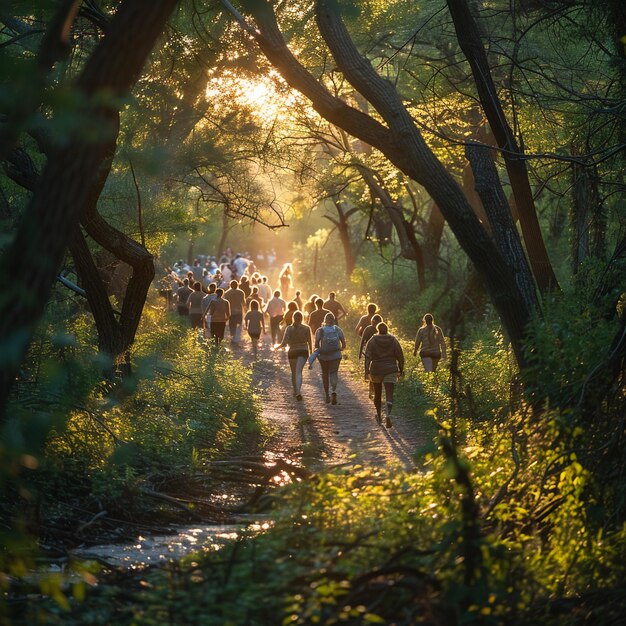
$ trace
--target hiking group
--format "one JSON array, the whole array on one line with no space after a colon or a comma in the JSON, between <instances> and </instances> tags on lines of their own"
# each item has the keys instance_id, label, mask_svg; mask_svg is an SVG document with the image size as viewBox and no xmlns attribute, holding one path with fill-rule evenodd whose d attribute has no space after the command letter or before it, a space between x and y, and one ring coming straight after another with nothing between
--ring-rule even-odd
<instances>
[{"instance_id":1,"label":"hiking group","mask_svg":"<svg viewBox=\"0 0 626 626\"><path fill-rule=\"evenodd\" d=\"M256 271L249 275L244 269L238 280L234 278L235 272L231 272L227 289L223 283L223 273L217 276L220 282L210 281L207 286L196 280L189 287L190 275L183 279L176 293L176 304L179 314L189 317L192 328L203 328L205 337L218 346L223 340L228 323L231 345L239 346L242 340L241 332L244 328L250 339L253 356L257 358L261 336L267 333L266 316L268 320L272 351L286 350L290 369L293 395L298 402L303 400L302 391L303 371L306 364L311 370L315 362L319 361L325 401L332 405L338 404L337 388L340 364L345 355L346 337L339 323L346 315L346 311L331 290L326 300L315 294L303 302L301 291L293 289L293 271L290 264L285 264L278 278L281 288L272 291L267 278ZM393 426L391 419L394 399L394 386L404 372L405 360L401 344L389 329L379 312L376 304L370 303L365 314L358 321L355 332L360 341L358 356L364 360L364 374L375 409L377 423L383 424L383 390L385 398L384 423L387 429ZM435 371L440 360L446 357L446 347L443 332L434 322L432 314L425 314L416 335L413 352L414 357L419 353L425 372ZM288 302L282 296L288 296L293 293L293 299Z\"/></svg>"}]
</instances>

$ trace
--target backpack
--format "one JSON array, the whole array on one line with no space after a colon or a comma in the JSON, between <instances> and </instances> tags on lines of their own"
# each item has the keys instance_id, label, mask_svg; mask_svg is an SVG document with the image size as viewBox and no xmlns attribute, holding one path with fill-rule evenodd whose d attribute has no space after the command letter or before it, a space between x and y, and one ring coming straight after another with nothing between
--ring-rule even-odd
<instances>
[{"instance_id":1,"label":"backpack","mask_svg":"<svg viewBox=\"0 0 626 626\"><path fill-rule=\"evenodd\" d=\"M322 329L322 335L320 345L320 351L323 353L331 353L340 351L341 345L338 327L336 326L324 326Z\"/></svg>"}]
</instances>

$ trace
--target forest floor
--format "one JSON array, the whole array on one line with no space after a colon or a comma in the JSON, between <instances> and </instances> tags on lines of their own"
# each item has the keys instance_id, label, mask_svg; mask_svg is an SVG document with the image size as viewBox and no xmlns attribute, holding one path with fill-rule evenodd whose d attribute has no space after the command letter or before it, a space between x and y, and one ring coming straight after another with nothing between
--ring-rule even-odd
<instances>
[{"instance_id":1,"label":"forest floor","mask_svg":"<svg viewBox=\"0 0 626 626\"><path fill-rule=\"evenodd\" d=\"M413 455L418 448L433 439L425 420L405 419L397 402L391 416L393 427L388 429L376 422L373 402L368 395L368 385L364 382L362 373L363 363L347 359L342 361L339 372L339 383L337 388L338 404L326 404L319 363L315 362L311 371L306 364L303 372L302 401L298 401L293 397L288 359L285 351L272 351L267 343L263 344L256 361L252 357L249 345L245 344L233 351L240 354L245 362L252 365L254 383L262 405L262 417L275 432L267 446L267 452L298 461L315 469L349 463L371 467L393 465L409 469L414 467Z\"/></svg>"}]
</instances>

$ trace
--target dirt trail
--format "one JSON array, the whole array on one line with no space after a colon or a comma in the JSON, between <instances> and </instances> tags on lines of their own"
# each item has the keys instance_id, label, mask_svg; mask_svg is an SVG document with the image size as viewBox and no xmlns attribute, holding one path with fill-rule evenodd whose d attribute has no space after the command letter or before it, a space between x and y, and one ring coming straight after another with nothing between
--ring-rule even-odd
<instances>
[{"instance_id":1,"label":"dirt trail","mask_svg":"<svg viewBox=\"0 0 626 626\"><path fill-rule=\"evenodd\" d=\"M303 401L299 402L292 396L291 378L286 351L272 352L267 343L260 349L258 359L254 362L247 344L238 349L244 361L253 367L253 379L262 401L264 418L278 431L270 444L270 451L313 464L334 465L350 462L369 466L400 465L408 469L414 466L412 455L416 449L427 442L425 435L417 430L414 422L406 421L399 412L392 416L393 428L388 429L376 423L373 403L368 396L368 388L360 375L362 364L344 360L339 369L338 404L334 405L325 402L319 365L317 361L311 370L305 365L302 391Z\"/></svg>"}]
</instances>

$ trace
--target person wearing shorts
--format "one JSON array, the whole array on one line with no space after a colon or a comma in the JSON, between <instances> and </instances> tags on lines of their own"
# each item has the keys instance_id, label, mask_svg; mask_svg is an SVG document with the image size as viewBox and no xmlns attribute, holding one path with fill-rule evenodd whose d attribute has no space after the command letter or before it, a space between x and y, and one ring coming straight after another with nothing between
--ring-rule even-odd
<instances>
[{"instance_id":1,"label":"person wearing shorts","mask_svg":"<svg viewBox=\"0 0 626 626\"><path fill-rule=\"evenodd\" d=\"M309 326L303 323L303 313L297 310L293 315L293 323L286 328L285 334L280 344L277 349L288 346L288 358L291 371L293 392L297 401L302 401L301 389L302 383L302 372L312 347L312 341L311 330Z\"/></svg>"},{"instance_id":2,"label":"person wearing shorts","mask_svg":"<svg viewBox=\"0 0 626 626\"><path fill-rule=\"evenodd\" d=\"M415 356L419 353L425 372L435 372L440 359L446 359L446 345L442 329L434 323L433 315L427 312L422 319L422 325L418 330L416 336L413 354Z\"/></svg>"},{"instance_id":3,"label":"person wearing shorts","mask_svg":"<svg viewBox=\"0 0 626 626\"><path fill-rule=\"evenodd\" d=\"M404 364L404 355L398 340L392 335L388 333L388 327L383 321L376 326L376 334L371 337L365 348L365 375L374 385L374 403L376 410L376 419L378 423L382 424L382 391L383 385L385 390L386 410L386 417L385 424L386 428L392 428L391 414L393 405L394 385L403 374Z\"/></svg>"},{"instance_id":4,"label":"person wearing shorts","mask_svg":"<svg viewBox=\"0 0 626 626\"><path fill-rule=\"evenodd\" d=\"M211 315L211 323L210 327L211 335L215 342L216 347L220 344L224 337L224 335L226 324L230 316L230 305L228 301L223 298L224 291L221 287L216 290L216 297L209 305L207 315Z\"/></svg>"},{"instance_id":5,"label":"person wearing shorts","mask_svg":"<svg viewBox=\"0 0 626 626\"><path fill-rule=\"evenodd\" d=\"M251 338L253 356L256 360L258 349L258 344L261 333L265 334L264 314L259 309L259 302L253 299L250 303L250 311L248 311L244 319L245 328Z\"/></svg>"},{"instance_id":6,"label":"person wearing shorts","mask_svg":"<svg viewBox=\"0 0 626 626\"><path fill-rule=\"evenodd\" d=\"M324 324L316 331L315 340L315 350L319 351L318 356L322 372L322 381L325 393L326 402L335 405L337 404L337 395L336 391L338 380L338 372L342 357L342 352L346 347L346 343L343 331L336 324L335 316L331 313L327 312L324 318Z\"/></svg>"}]
</instances>

